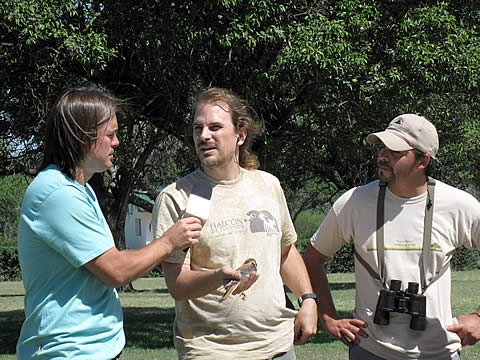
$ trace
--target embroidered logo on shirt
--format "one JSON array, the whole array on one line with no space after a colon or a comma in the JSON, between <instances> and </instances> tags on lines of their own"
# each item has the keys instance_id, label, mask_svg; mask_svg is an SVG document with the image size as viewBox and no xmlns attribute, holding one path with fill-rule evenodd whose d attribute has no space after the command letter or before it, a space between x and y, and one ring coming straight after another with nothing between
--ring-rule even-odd
<instances>
[{"instance_id":1,"label":"embroidered logo on shirt","mask_svg":"<svg viewBox=\"0 0 480 360\"><path fill-rule=\"evenodd\" d=\"M403 125L403 120L400 118L396 120L395 119L394 124L401 126Z\"/></svg>"},{"instance_id":2,"label":"embroidered logo on shirt","mask_svg":"<svg viewBox=\"0 0 480 360\"><path fill-rule=\"evenodd\" d=\"M280 232L277 220L273 216L269 211L263 210L259 211L255 210L252 210L247 213L248 218L245 220L250 222L250 230L252 233L263 232L272 233L276 233Z\"/></svg>"}]
</instances>

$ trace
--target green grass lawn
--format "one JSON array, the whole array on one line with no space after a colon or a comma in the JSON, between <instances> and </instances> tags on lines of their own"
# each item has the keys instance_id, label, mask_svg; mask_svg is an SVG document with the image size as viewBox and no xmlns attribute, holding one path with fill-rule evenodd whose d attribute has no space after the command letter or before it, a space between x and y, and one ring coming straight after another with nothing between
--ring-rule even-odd
<instances>
[{"instance_id":1,"label":"green grass lawn","mask_svg":"<svg viewBox=\"0 0 480 360\"><path fill-rule=\"evenodd\" d=\"M124 350L124 360L176 359L176 354L172 342L172 324L174 317L174 300L169 296L163 278L145 278L134 281L134 287L137 291L133 293L124 293L120 295L125 317L124 325L128 344ZM23 307L24 290L21 282L0 282L0 360L15 359L15 347L21 325L24 318ZM452 276L452 299L454 316L475 311L480 301L479 293L480 285L480 271L466 271L464 272L454 272ZM347 348L340 342L332 339L320 328L318 334L303 346L296 346L297 360L312 359L344 360L348 359ZM354 303L354 289L353 274L330 274L329 277L334 298L338 312L343 315L351 314ZM462 350L462 360L475 360L480 359L480 343Z\"/></svg>"}]
</instances>

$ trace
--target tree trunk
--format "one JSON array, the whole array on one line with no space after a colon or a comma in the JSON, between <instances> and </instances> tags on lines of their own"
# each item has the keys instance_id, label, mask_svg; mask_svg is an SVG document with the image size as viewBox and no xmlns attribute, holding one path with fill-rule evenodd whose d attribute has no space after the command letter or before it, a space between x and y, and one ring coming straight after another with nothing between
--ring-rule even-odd
<instances>
[{"instance_id":1,"label":"tree trunk","mask_svg":"<svg viewBox=\"0 0 480 360\"><path fill-rule=\"evenodd\" d=\"M119 168L114 175L114 179L111 186L106 186L104 179L103 174L97 173L91 178L89 182L96 194L103 213L111 230L117 249L122 250L126 250L125 231L125 224L128 207L128 199L132 189L132 179L128 171L124 168ZM133 285L130 282L117 289L124 292L134 291Z\"/></svg>"}]
</instances>

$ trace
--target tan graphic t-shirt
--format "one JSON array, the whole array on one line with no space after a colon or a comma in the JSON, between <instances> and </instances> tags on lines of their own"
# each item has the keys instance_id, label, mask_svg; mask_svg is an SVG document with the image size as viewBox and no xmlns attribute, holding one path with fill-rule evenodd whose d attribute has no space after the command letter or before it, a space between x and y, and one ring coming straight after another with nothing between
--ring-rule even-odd
<instances>
[{"instance_id":1,"label":"tan graphic t-shirt","mask_svg":"<svg viewBox=\"0 0 480 360\"><path fill-rule=\"evenodd\" d=\"M246 291L247 298L243 300L238 296L231 296L222 302L218 302L224 292L223 287L204 297L183 301L176 301L176 316L174 326L174 343L181 359L211 359L217 356L222 359L264 359L290 349L293 344L293 323L296 312L286 308L280 269L281 248L296 242L296 234L278 178L261 170L250 171L242 169L238 180L218 182L198 170L181 179L165 188L157 199L153 213L154 236L159 237L181 216L186 206L193 184L201 179L209 181L213 187L210 212L202 230L199 243L186 252L180 251L167 258L166 262L188 264L195 269L216 269L226 265L237 268L248 258L253 258L257 261L260 277L254 285Z\"/></svg>"}]
</instances>

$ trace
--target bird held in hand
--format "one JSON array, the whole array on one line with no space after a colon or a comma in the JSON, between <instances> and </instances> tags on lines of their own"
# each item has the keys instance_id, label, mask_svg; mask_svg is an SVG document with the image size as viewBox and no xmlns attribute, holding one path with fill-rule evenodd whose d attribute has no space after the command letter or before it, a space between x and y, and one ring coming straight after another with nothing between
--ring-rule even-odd
<instances>
[{"instance_id":1,"label":"bird held in hand","mask_svg":"<svg viewBox=\"0 0 480 360\"><path fill-rule=\"evenodd\" d=\"M240 272L242 279L249 274L257 271L257 264L254 258L248 258L239 268L235 269ZM235 279L232 279L224 286L226 290L224 294L220 300L220 302L225 300L228 296L232 294L238 286L240 281ZM240 294L242 300L245 300L246 294L242 291Z\"/></svg>"}]
</instances>

